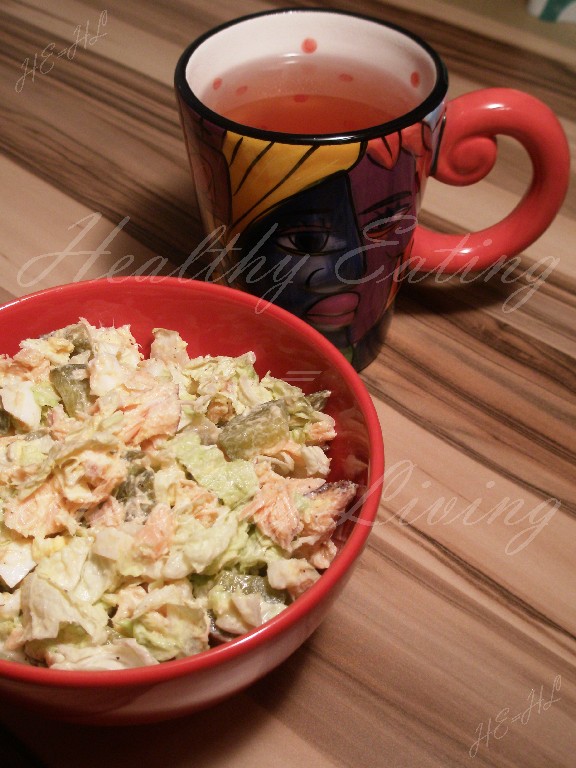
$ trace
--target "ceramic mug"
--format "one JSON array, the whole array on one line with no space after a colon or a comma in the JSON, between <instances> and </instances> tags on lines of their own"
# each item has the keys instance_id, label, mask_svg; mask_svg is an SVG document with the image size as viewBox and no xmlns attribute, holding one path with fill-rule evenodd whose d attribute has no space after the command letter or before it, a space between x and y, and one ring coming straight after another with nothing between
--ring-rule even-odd
<instances>
[{"instance_id":1,"label":"ceramic mug","mask_svg":"<svg viewBox=\"0 0 576 768\"><path fill-rule=\"evenodd\" d=\"M464 267L478 270L521 252L546 230L561 206L568 185L569 155L565 134L549 107L528 94L505 88L478 90L445 103L449 77L440 56L423 40L398 26L352 13L323 9L301 9L266 12L236 19L204 34L187 48L176 65L175 84L183 130L204 228L213 242L206 277L240 288L283 306L321 331L360 369L373 359L385 334L396 291L408 266L430 271L456 272ZM453 185L472 184L487 175L496 160L496 134L512 136L526 148L533 165L533 180L518 206L497 224L466 236L434 233L416 222L428 176Z\"/></svg>"}]
</instances>

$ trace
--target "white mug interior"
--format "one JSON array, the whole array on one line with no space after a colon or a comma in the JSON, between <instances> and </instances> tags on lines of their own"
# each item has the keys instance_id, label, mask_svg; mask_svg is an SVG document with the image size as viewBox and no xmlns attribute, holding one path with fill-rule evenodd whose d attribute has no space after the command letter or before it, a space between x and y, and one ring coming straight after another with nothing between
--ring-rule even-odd
<instances>
[{"instance_id":1,"label":"white mug interior","mask_svg":"<svg viewBox=\"0 0 576 768\"><path fill-rule=\"evenodd\" d=\"M286 58L306 55L335 57L343 61L381 70L383 79L389 78L401 83L408 97L407 106L397 118L410 117L406 124L418 118L411 113L426 104L425 114L435 108L445 95L447 80L441 60L427 44L404 30L379 21L345 12L306 9L272 12L239 19L207 34L191 48L185 68L185 79L192 94L202 106L214 111L218 95L216 91L239 66L256 65L273 57ZM245 99L253 98L248 89Z\"/></svg>"}]
</instances>

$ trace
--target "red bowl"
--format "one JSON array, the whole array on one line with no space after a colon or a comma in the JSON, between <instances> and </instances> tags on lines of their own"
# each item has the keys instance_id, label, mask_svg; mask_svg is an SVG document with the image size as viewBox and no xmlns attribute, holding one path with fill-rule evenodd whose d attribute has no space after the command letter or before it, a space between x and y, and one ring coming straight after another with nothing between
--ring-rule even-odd
<instances>
[{"instance_id":1,"label":"red bowl","mask_svg":"<svg viewBox=\"0 0 576 768\"><path fill-rule=\"evenodd\" d=\"M319 580L281 614L258 628L223 645L184 659L165 662L154 666L114 671L68 671L47 669L0 660L0 695L5 703L24 706L56 719L101 725L150 722L180 716L214 704L252 684L282 662L300 646L318 626L346 582L364 546L377 513L384 471L384 455L380 426L372 401L357 373L336 348L307 324L285 311L242 292L200 281L157 277L129 277L80 282L42 291L0 306L0 352L14 355L22 338L35 337L85 318L93 324L112 325L130 324L133 334L147 354L153 327L175 328L188 343L189 355L238 355L252 349L257 356L256 369L261 376L269 371L276 377L287 379L307 392L327 389L333 392L326 409L336 420L338 435L331 447L331 479L346 478L360 484L361 499L337 530L338 555Z\"/></svg>"}]
</instances>

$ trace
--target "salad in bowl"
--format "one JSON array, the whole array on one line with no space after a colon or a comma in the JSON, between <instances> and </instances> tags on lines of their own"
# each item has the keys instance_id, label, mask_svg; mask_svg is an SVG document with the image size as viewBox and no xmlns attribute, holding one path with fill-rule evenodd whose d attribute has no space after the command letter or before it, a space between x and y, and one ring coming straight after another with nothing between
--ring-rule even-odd
<instances>
[{"instance_id":1,"label":"salad in bowl","mask_svg":"<svg viewBox=\"0 0 576 768\"><path fill-rule=\"evenodd\" d=\"M189 356L186 343L176 330L155 327L149 356L143 354L128 325L100 326L80 317L75 323L20 343L18 353L0 357L0 659L63 670L111 670L153 665L193 655L257 628L277 615L316 582L338 552L332 537L339 520L357 495L357 484L344 478L328 483L330 464L327 448L336 436L335 419L323 411L331 393L324 390L307 395L298 387L268 373L260 378L254 367L256 355L249 351L237 356Z\"/></svg>"}]
</instances>

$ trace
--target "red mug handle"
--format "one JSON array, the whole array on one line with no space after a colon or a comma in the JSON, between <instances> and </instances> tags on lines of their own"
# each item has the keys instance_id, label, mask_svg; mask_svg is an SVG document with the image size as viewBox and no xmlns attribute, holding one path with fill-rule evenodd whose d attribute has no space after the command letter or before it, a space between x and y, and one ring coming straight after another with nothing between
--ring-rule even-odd
<instances>
[{"instance_id":1,"label":"red mug handle","mask_svg":"<svg viewBox=\"0 0 576 768\"><path fill-rule=\"evenodd\" d=\"M469 93L448 102L444 127L433 176L442 182L454 185L467 185L479 181L489 173L495 163L497 154L496 134L508 135L518 140L528 152L533 168L532 181L526 193L512 212L496 224L465 236L435 233L419 225L416 229L411 260L415 259L423 271L441 270L447 273L454 273L464 268L483 269L506 257L514 256L538 239L548 227L560 209L569 184L570 156L566 135L556 116L543 102L523 92L505 88L493 88Z\"/></svg>"}]
</instances>

